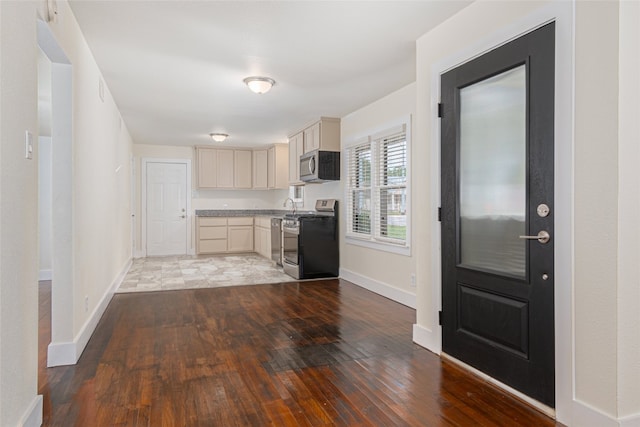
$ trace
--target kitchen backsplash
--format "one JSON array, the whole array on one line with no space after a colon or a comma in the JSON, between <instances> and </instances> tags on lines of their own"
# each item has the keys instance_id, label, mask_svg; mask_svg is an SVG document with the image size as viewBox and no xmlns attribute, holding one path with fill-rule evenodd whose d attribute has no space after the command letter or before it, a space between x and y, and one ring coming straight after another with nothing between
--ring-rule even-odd
<instances>
[{"instance_id":1,"label":"kitchen backsplash","mask_svg":"<svg viewBox=\"0 0 640 427\"><path fill-rule=\"evenodd\" d=\"M192 190L192 210L201 209L282 209L283 203L289 196L289 190L200 190ZM297 209L302 210L311 210L315 209L315 203L317 199L323 199L334 198L340 200L342 199L341 187L339 182L330 182L321 184L309 184L304 186L304 204L298 204Z\"/></svg>"}]
</instances>

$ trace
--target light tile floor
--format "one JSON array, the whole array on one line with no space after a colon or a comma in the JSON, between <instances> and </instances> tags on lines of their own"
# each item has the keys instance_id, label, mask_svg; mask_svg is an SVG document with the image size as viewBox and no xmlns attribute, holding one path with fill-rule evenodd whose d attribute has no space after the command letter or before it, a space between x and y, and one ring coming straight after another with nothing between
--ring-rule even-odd
<instances>
[{"instance_id":1,"label":"light tile floor","mask_svg":"<svg viewBox=\"0 0 640 427\"><path fill-rule=\"evenodd\" d=\"M295 281L292 277L285 274L282 269L269 259L254 254L244 255L186 256L155 257L135 259L123 282L116 291L118 293L189 289L286 282Z\"/></svg>"}]
</instances>

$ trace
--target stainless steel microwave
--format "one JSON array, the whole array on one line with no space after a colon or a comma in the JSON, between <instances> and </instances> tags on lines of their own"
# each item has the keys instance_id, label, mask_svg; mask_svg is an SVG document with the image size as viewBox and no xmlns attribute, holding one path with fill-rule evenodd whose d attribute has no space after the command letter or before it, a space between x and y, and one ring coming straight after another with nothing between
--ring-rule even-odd
<instances>
[{"instance_id":1,"label":"stainless steel microwave","mask_svg":"<svg viewBox=\"0 0 640 427\"><path fill-rule=\"evenodd\" d=\"M340 180L340 152L315 150L300 156L300 179L305 182L319 182Z\"/></svg>"}]
</instances>

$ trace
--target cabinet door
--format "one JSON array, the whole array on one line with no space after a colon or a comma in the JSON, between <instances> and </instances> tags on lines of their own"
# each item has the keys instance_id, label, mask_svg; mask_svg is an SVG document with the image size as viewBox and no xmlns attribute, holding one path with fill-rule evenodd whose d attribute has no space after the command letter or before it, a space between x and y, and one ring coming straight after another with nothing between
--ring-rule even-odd
<instances>
[{"instance_id":1,"label":"cabinet door","mask_svg":"<svg viewBox=\"0 0 640 427\"><path fill-rule=\"evenodd\" d=\"M217 188L234 188L234 150L222 149L217 149Z\"/></svg>"},{"instance_id":2,"label":"cabinet door","mask_svg":"<svg viewBox=\"0 0 640 427\"><path fill-rule=\"evenodd\" d=\"M271 189L276 187L276 147L269 147L267 155L267 188Z\"/></svg>"},{"instance_id":3,"label":"cabinet door","mask_svg":"<svg viewBox=\"0 0 640 427\"><path fill-rule=\"evenodd\" d=\"M271 232L270 228L264 229L263 227L261 234L262 244L261 248L263 256L267 258L271 258Z\"/></svg>"},{"instance_id":4,"label":"cabinet door","mask_svg":"<svg viewBox=\"0 0 640 427\"><path fill-rule=\"evenodd\" d=\"M216 149L210 148L196 148L197 164L198 169L197 172L197 188L216 188L217 186L216 172L217 168L217 156Z\"/></svg>"},{"instance_id":5,"label":"cabinet door","mask_svg":"<svg viewBox=\"0 0 640 427\"><path fill-rule=\"evenodd\" d=\"M287 189L289 180L289 150L287 145L283 144L277 144L269 149L268 156L268 188L273 189Z\"/></svg>"},{"instance_id":6,"label":"cabinet door","mask_svg":"<svg viewBox=\"0 0 640 427\"><path fill-rule=\"evenodd\" d=\"M315 124L304 130L304 154L309 152L320 148L320 139L321 135L320 134L321 130L320 126L320 122Z\"/></svg>"},{"instance_id":7,"label":"cabinet door","mask_svg":"<svg viewBox=\"0 0 640 427\"><path fill-rule=\"evenodd\" d=\"M250 252L254 250L253 236L254 232L252 226L228 226L228 252Z\"/></svg>"},{"instance_id":8,"label":"cabinet door","mask_svg":"<svg viewBox=\"0 0 640 427\"><path fill-rule=\"evenodd\" d=\"M271 149L267 150L253 150L253 189L265 189L269 187L268 183L270 178L269 169L269 156L271 152Z\"/></svg>"},{"instance_id":9,"label":"cabinet door","mask_svg":"<svg viewBox=\"0 0 640 427\"><path fill-rule=\"evenodd\" d=\"M303 133L301 132L290 138L289 143L289 180L290 184L295 184L300 183L300 166L299 157L303 152Z\"/></svg>"},{"instance_id":10,"label":"cabinet door","mask_svg":"<svg viewBox=\"0 0 640 427\"><path fill-rule=\"evenodd\" d=\"M234 150L234 188L251 188L252 184L252 151L248 150Z\"/></svg>"}]
</instances>

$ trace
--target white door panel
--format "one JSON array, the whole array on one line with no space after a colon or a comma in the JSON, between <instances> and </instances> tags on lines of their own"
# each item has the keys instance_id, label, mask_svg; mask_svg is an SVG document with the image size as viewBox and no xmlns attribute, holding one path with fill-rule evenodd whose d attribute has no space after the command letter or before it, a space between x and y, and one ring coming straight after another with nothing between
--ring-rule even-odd
<instances>
[{"instance_id":1,"label":"white door panel","mask_svg":"<svg viewBox=\"0 0 640 427\"><path fill-rule=\"evenodd\" d=\"M187 189L187 164L174 163L149 162L146 169L147 181L147 256L187 254L187 217L186 213L187 203L186 199Z\"/></svg>"}]
</instances>

